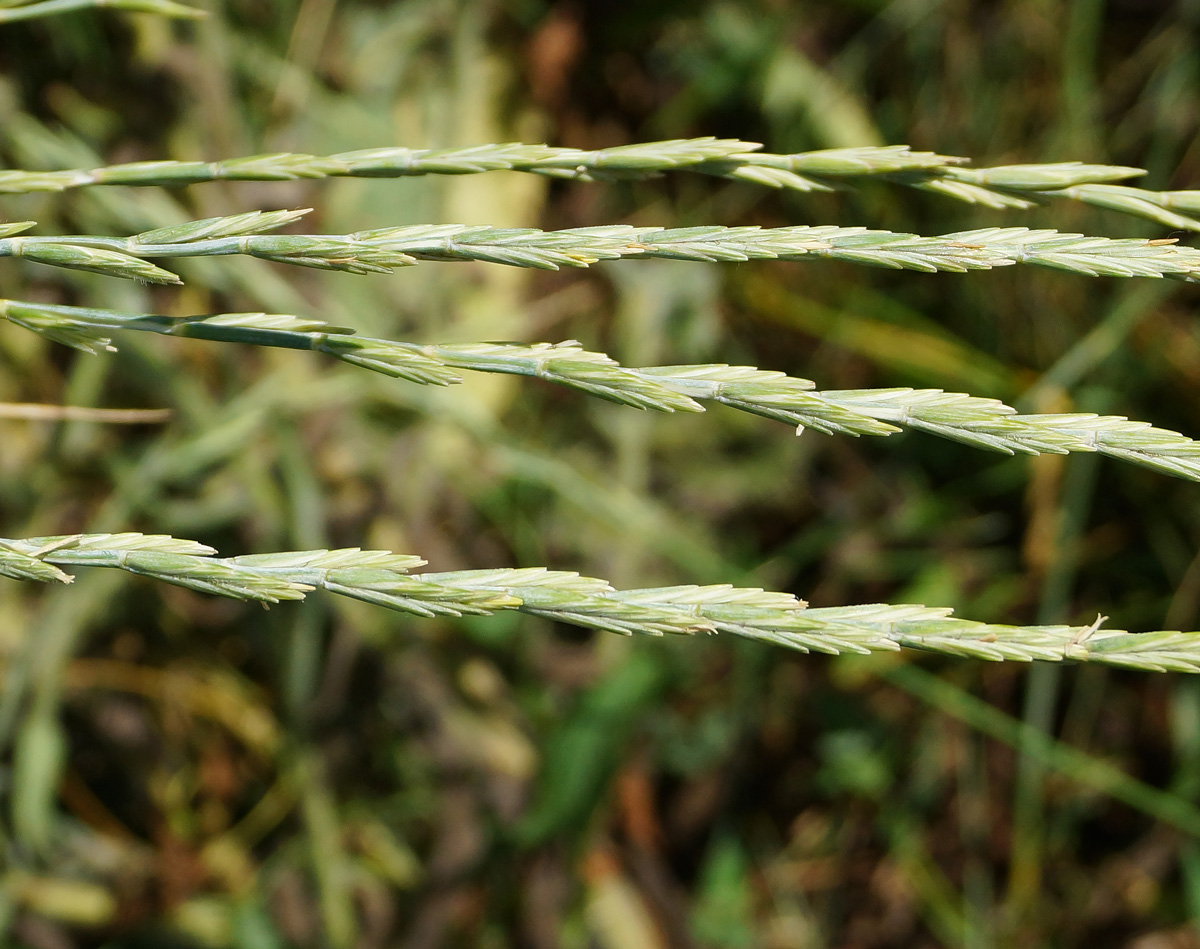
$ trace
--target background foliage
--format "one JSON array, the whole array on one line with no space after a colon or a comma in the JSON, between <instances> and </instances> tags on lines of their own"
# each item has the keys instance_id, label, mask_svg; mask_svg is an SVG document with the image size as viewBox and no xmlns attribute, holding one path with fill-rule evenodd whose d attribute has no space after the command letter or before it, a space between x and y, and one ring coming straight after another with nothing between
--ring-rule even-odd
<instances>
[{"instance_id":1,"label":"background foliage","mask_svg":"<svg viewBox=\"0 0 1200 949\"><path fill-rule=\"evenodd\" d=\"M6 940L35 949L80 946L708 946L1197 945L1187 920L1200 911L1200 849L1156 810L1158 787L1187 812L1200 788L1200 683L1183 677L887 657L829 659L723 639L625 641L515 616L421 621L322 596L268 611L95 571L66 589L0 585ZM127 335L118 354L84 357L0 324L0 401L171 409L170 422L132 427L0 419L0 523L8 536L135 528L194 537L229 553L358 544L420 554L436 569L545 564L630 584L732 582L793 591L816 605L920 601L993 622L1090 622L1100 610L1125 629L1198 627L1200 510L1194 485L1092 456L1005 458L913 434L867 441L805 435L715 406L703 416L650 416L526 380L481 376L436 392L296 354ZM1148 167L1147 188L1192 188L1200 181L1200 6L1193 2L635 2L246 0L194 23L90 12L5 27L0 37L0 153L8 167L51 168L134 160L527 140L586 148L707 134L763 141L774 152L897 141L990 164L1077 159ZM309 314L377 336L427 341L578 339L631 365L718 361L780 369L830 388L924 384L1002 398L1025 411L1106 411L1200 433L1200 351L1194 286L1011 269L957 276L872 271L838 264L621 262L565 274L434 263L386 277L320 274L231 258L177 262L187 287L165 289L8 263L4 295L171 314L257 309ZM1119 236L1167 236L1147 223L1065 203L1025 213L986 211L879 183L832 195L791 195L695 175L601 185L492 173L458 179L203 184L183 191L112 189L3 199L6 220L38 219L42 233L122 234L251 208L316 207L305 227L326 232L437 222L540 226L836 223L930 233L1009 222Z\"/></svg>"}]
</instances>

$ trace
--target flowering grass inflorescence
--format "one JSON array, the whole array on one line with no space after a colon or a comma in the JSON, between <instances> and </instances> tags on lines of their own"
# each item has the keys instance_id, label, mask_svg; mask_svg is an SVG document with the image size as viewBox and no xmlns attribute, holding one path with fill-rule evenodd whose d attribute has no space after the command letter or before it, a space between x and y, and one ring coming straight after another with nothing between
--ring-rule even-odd
<instances>
[{"instance_id":1,"label":"flowering grass inflorescence","mask_svg":"<svg viewBox=\"0 0 1200 949\"><path fill-rule=\"evenodd\" d=\"M580 626L624 634L730 634L808 652L861 654L910 648L978 659L1022 661L1087 661L1140 670L1200 672L1200 632L1135 633L1101 628L1102 617L1089 627L1053 626L1015 627L953 618L950 609L880 604L815 609L789 594L721 585L616 590L603 580L538 567L410 574L425 561L413 556L358 549L300 551L222 558L206 545L167 536L126 533L0 539L0 575L26 580L70 582L60 566L115 568L215 595L266 603L302 599L315 588L419 616L456 616L514 610Z\"/></svg>"},{"instance_id":2,"label":"flowering grass inflorescence","mask_svg":"<svg viewBox=\"0 0 1200 949\"><path fill-rule=\"evenodd\" d=\"M839 226L793 226L776 228L705 226L672 229L614 225L547 231L531 228L501 228L460 225L411 225L332 235L264 234L300 218L307 210L250 212L147 231L129 238L23 235L35 223L27 221L0 226L0 257L19 257L46 264L163 284L182 283L178 276L153 264L150 259L244 255L280 263L361 274L384 273L422 261L464 262L476 261L547 270L588 266L600 261L632 258L711 262L743 262L753 260L833 260L891 269L961 273L1024 263L1091 276L1175 278L1190 281L1200 280L1200 250L1178 245L1175 239L1113 239L1022 227L994 227L930 236Z\"/></svg>"},{"instance_id":3,"label":"flowering grass inflorescence","mask_svg":"<svg viewBox=\"0 0 1200 949\"><path fill-rule=\"evenodd\" d=\"M1200 443L1181 434L1117 416L1100 416L1092 413L1022 414L998 400L933 389L898 388L818 391L813 381L753 367L718 364L627 368L604 354L583 350L576 342L418 344L354 336L351 329L285 314L243 313L174 317L0 299L0 317L54 340L93 353L113 348L109 331L134 330L159 334L320 352L354 365L422 384L446 385L461 381L459 370L530 376L626 405L665 412L703 412L701 401L710 401L795 426L828 434L889 435L910 428L993 451L1031 454L1094 451L1190 480L1200 480Z\"/></svg>"},{"instance_id":4,"label":"flowering grass inflorescence","mask_svg":"<svg viewBox=\"0 0 1200 949\"><path fill-rule=\"evenodd\" d=\"M1025 209L1046 198L1066 198L1147 219L1169 227L1200 231L1200 190L1154 191L1114 183L1145 175L1141 168L1074 162L1006 165L980 168L966 167L969 159L913 150L907 145L850 147L789 154L762 153L759 143L706 137L643 143L590 150L521 143L490 144L447 149L375 148L323 156L298 153L277 153L214 161L149 161L86 169L0 172L0 192L58 191L97 185L177 186L217 180L268 181L338 177L389 178L516 171L587 181L648 177L683 170L802 192L829 191L846 182L871 178L890 181L989 207ZM169 4L169 0L141 0Z\"/></svg>"}]
</instances>

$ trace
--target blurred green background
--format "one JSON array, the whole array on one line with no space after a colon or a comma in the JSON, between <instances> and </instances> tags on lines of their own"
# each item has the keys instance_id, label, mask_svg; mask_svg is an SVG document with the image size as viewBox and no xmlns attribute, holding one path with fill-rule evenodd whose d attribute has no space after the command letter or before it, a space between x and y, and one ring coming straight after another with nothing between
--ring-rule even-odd
<instances>
[{"instance_id":1,"label":"blurred green background","mask_svg":"<svg viewBox=\"0 0 1200 949\"><path fill-rule=\"evenodd\" d=\"M266 610L114 574L83 573L69 589L0 584L1 941L23 947L582 947L1200 946L1200 845L1185 832L1200 793L1200 681L1179 676L900 657L827 659L727 639L624 640L518 616L424 621L322 596ZM701 416L652 416L523 379L483 377L437 392L294 353L125 336L116 355L84 356L0 323L0 401L171 409L169 423L134 427L0 420L0 532L7 536L138 529L199 539L229 554L341 545L419 553L436 569L547 565L630 585L729 582L791 591L817 605L917 601L990 622L1092 622L1139 630L1200 626L1200 496L1195 485L1091 456L1007 458L912 433L862 441L805 434L718 407ZM782 152L895 142L993 164L1076 159L1147 167L1146 188L1190 188L1200 184L1200 4L1192 0L917 0L547 3L540 0L210 0L200 24L93 11L7 27L0 34L0 158L8 167L51 168L134 160L526 140L589 148L698 134L745 138ZM3 295L174 314L261 309L315 316L377 336L424 341L577 339L630 365L725 361L787 371L831 388L917 384L1002 398L1026 411L1101 411L1200 434L1200 292L1169 281L1103 280L1018 267L964 275L897 273L832 264L620 262L564 274L436 262L386 277L315 273L233 258L176 262L188 285L180 291L5 262ZM3 199L5 220L38 219L41 233L119 234L253 208L313 207L312 232L442 222L537 226L833 223L933 233L1006 222L1113 236L1167 236L1150 224L1061 202L1026 213L986 211L878 182L833 195L784 194L696 175L594 185L499 173L462 178L199 185L184 191L113 189Z\"/></svg>"}]
</instances>

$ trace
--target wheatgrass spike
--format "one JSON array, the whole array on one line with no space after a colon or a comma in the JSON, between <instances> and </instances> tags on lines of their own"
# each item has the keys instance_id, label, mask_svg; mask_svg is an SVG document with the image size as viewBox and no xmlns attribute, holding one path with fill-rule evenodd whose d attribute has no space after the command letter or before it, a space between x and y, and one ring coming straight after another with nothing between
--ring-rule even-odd
<instances>
[{"instance_id":1,"label":"wheatgrass spike","mask_svg":"<svg viewBox=\"0 0 1200 949\"><path fill-rule=\"evenodd\" d=\"M1200 231L1200 191L1153 191L1116 183L1146 174L1142 168L1073 162L968 167L966 158L913 150L907 145L837 148L790 154L764 153L758 143L708 137L643 143L591 150L535 144L505 143L442 149L384 147L320 156L301 153L274 153L215 161L150 161L56 171L0 171L0 193L55 191L98 185L178 186L218 180L280 181L348 176L385 178L517 171L585 181L650 177L681 170L802 192L831 191L841 183L874 177L996 209L1026 209L1047 198L1066 198L1148 219L1172 228ZM0 20L29 16L32 10L98 5L98 0L50 0L0 11ZM114 5L154 7L173 15L190 16L202 13L169 0L107 0Z\"/></svg>"},{"instance_id":2,"label":"wheatgrass spike","mask_svg":"<svg viewBox=\"0 0 1200 949\"><path fill-rule=\"evenodd\" d=\"M1116 239L1021 227L993 227L933 236L834 226L796 226L775 228L707 226L672 229L619 225L546 231L530 228L500 228L460 225L423 225L383 228L341 235L268 234L260 232L295 219L301 212L271 212L204 220L128 238L89 236L14 236L0 239L0 256L19 256L49 264L156 282L179 282L179 278L149 262L152 258L246 255L276 262L355 273L380 273L422 261L483 261L519 267L554 270L629 257L715 262L828 259L894 269L955 273L1028 263L1093 276L1200 279L1200 250L1177 244L1174 240Z\"/></svg>"},{"instance_id":3,"label":"wheatgrass spike","mask_svg":"<svg viewBox=\"0 0 1200 949\"><path fill-rule=\"evenodd\" d=\"M813 381L753 367L718 364L626 368L604 354L583 350L577 342L416 344L353 336L353 330L287 314L235 313L206 316L174 317L0 299L0 316L50 339L93 353L114 348L109 334L115 330L132 330L226 342L316 351L358 366L418 383L444 385L461 381L459 370L531 376L632 407L667 412L703 412L702 402L715 402L786 424L831 435L886 436L907 428L1004 454L1095 452L1181 478L1200 481L1200 443L1179 433L1124 418L1087 413L1023 414L997 400L935 389L889 388L818 391Z\"/></svg>"},{"instance_id":4,"label":"wheatgrass spike","mask_svg":"<svg viewBox=\"0 0 1200 949\"><path fill-rule=\"evenodd\" d=\"M811 608L789 594L721 585L664 587L617 591L603 580L539 568L510 568L410 574L423 560L379 550L314 550L219 558L206 546L166 536L127 533L0 539L0 574L14 579L70 582L60 565L116 568L213 595L266 603L303 598L316 588L417 616L484 614L510 609L575 625L630 635L730 634L805 652L834 654L913 650L988 661L1090 662L1143 671L1200 672L1200 632L1160 631L1139 634L1103 627L1104 617L1087 626L1019 626L983 623L953 617L949 609L909 604Z\"/></svg>"}]
</instances>

